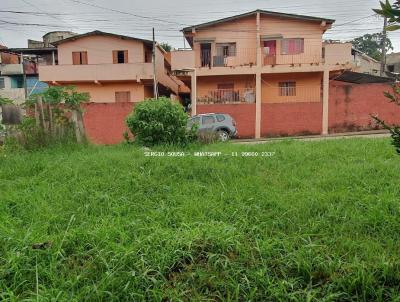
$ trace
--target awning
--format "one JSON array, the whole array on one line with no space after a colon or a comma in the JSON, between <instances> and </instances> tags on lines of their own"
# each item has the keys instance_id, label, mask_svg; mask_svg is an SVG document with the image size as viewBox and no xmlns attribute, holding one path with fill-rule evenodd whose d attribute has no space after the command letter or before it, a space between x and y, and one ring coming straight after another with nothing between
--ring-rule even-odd
<instances>
[{"instance_id":1,"label":"awning","mask_svg":"<svg viewBox=\"0 0 400 302\"><path fill-rule=\"evenodd\" d=\"M342 74L334 78L337 81L359 84L376 83L391 83L395 82L395 79L391 78L378 76L367 74L349 71L346 71Z\"/></svg>"}]
</instances>

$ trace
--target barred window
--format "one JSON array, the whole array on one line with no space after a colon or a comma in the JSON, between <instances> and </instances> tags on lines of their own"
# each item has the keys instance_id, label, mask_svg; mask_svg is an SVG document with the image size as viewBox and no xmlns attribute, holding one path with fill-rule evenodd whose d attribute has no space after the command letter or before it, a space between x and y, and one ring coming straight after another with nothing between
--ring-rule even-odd
<instances>
[{"instance_id":1,"label":"barred window","mask_svg":"<svg viewBox=\"0 0 400 302\"><path fill-rule=\"evenodd\" d=\"M287 81L289 82L280 82L279 85L279 96L296 96L296 82L292 81Z\"/></svg>"}]
</instances>

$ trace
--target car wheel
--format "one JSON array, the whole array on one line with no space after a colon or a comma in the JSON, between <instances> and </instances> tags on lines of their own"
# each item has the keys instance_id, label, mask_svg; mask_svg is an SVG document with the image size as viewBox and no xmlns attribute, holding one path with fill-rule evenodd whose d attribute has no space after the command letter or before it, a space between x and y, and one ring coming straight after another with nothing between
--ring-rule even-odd
<instances>
[{"instance_id":1,"label":"car wheel","mask_svg":"<svg viewBox=\"0 0 400 302\"><path fill-rule=\"evenodd\" d=\"M218 130L217 134L218 134L219 139L221 142L225 142L229 140L230 138L229 133L227 131L223 130Z\"/></svg>"}]
</instances>

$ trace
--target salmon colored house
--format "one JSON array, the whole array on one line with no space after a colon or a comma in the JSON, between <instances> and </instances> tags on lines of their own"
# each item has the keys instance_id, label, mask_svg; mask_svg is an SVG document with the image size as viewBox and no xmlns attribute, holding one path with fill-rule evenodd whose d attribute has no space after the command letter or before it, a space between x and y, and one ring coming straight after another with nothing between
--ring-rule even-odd
<instances>
[{"instance_id":1,"label":"salmon colored house","mask_svg":"<svg viewBox=\"0 0 400 302\"><path fill-rule=\"evenodd\" d=\"M87 106L84 118L87 135L92 142L110 144L122 141L122 134L125 130L124 122L126 117L132 110L135 103L154 96L152 51L153 45L152 41L98 31L78 35L53 43L57 47L58 55L58 65L40 66L39 73L40 81L46 82L50 85L73 85L81 92L86 92L90 94L90 102ZM171 67L164 50L157 45L155 57L156 75L159 94L169 96L173 95L178 96L182 93L190 93L189 88L185 86L183 82L170 74Z\"/></svg>"},{"instance_id":2,"label":"salmon colored house","mask_svg":"<svg viewBox=\"0 0 400 302\"><path fill-rule=\"evenodd\" d=\"M331 72L348 68L351 60L351 53L345 54L330 50L331 45L323 43L323 34L330 29L335 20L257 10L252 12L184 28L183 33L192 50L176 51L171 52L171 67L186 82L192 86L192 113L197 114L210 112L231 114L238 123L239 137L258 137L307 134L328 134L329 81Z\"/></svg>"}]
</instances>

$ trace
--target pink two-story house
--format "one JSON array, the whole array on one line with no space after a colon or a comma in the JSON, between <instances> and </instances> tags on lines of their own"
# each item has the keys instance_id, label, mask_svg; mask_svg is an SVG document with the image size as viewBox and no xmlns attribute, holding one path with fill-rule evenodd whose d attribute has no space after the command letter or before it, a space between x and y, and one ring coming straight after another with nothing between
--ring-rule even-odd
<instances>
[{"instance_id":1,"label":"pink two-story house","mask_svg":"<svg viewBox=\"0 0 400 302\"><path fill-rule=\"evenodd\" d=\"M73 85L81 92L86 92L90 94L90 104L86 107L86 111L84 116L87 135L91 141L98 143L104 143L108 144L120 142L125 128L125 118L132 110L135 103L154 96L154 70L152 57L153 41L98 31L94 31L72 37L53 43L57 47L58 55L58 65L40 66L39 71L39 80L52 85ZM160 95L171 96L191 92L179 79L170 74L170 65L165 56L165 51L157 45L155 56L155 66L158 91Z\"/></svg>"},{"instance_id":2,"label":"pink two-story house","mask_svg":"<svg viewBox=\"0 0 400 302\"><path fill-rule=\"evenodd\" d=\"M219 20L187 27L182 30L186 39L191 46L191 50L171 52L172 69L181 75L182 80L190 82L192 89L192 113L222 112L229 113L237 120L240 137L259 137L306 134L319 134L328 132L328 104L330 72L346 68L349 62L328 49L323 44L323 34L331 28L335 20L257 10L251 12ZM328 53L332 56L327 60L324 53Z\"/></svg>"}]
</instances>

